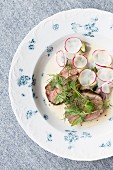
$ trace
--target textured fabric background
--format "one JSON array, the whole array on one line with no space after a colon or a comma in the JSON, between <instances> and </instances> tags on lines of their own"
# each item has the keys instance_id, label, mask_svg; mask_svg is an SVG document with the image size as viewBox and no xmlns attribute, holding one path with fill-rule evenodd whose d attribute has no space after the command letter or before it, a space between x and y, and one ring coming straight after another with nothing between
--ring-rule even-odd
<instances>
[{"instance_id":1,"label":"textured fabric background","mask_svg":"<svg viewBox=\"0 0 113 170\"><path fill-rule=\"evenodd\" d=\"M0 170L113 170L113 157L103 160L96 161L90 162L79 162L61 158L49 153L41 148L28 137L23 130L19 125L13 113L8 95L8 75L12 59L15 52L18 46L27 33L36 25L42 20L60 11L66 10L74 8L96 8L108 11L113 12L113 1L109 0L48 0L0 0Z\"/></svg>"}]
</instances>

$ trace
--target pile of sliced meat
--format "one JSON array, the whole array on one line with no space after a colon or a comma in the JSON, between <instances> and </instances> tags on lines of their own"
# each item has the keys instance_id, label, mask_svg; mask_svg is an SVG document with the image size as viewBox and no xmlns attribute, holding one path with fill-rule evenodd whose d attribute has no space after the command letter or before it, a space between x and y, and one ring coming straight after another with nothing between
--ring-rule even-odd
<instances>
[{"instance_id":1,"label":"pile of sliced meat","mask_svg":"<svg viewBox=\"0 0 113 170\"><path fill-rule=\"evenodd\" d=\"M85 118L85 121L90 121L99 117L102 112L103 114L103 102L102 97L98 94L90 90L84 90L80 93L91 101L95 103L95 108L96 108L91 114L87 114ZM52 90L51 91L51 87L50 83L48 83L45 88L46 92L46 95L49 101L50 102L55 105L56 105L55 100L56 97L59 92L60 94L60 90L56 87ZM77 74L77 69L74 67L73 66L70 70L66 70L68 69L68 66L66 66L60 71L59 75L63 76L64 78L68 78L70 76L72 79L73 80L76 78ZM73 122L74 121L78 118L78 116L67 114L65 116L68 120L71 125ZM57 103L60 104L62 103Z\"/></svg>"},{"instance_id":2,"label":"pile of sliced meat","mask_svg":"<svg viewBox=\"0 0 113 170\"><path fill-rule=\"evenodd\" d=\"M87 114L85 118L85 121L89 121L93 120L97 118L101 115L101 112L102 114L104 110L103 109L103 102L102 97L98 94L94 92L93 92L90 90L85 90L80 93L91 101L95 103L95 109L91 114ZM71 125L73 122L74 121L78 118L78 116L70 115L71 114L67 114L65 115Z\"/></svg>"},{"instance_id":3,"label":"pile of sliced meat","mask_svg":"<svg viewBox=\"0 0 113 170\"><path fill-rule=\"evenodd\" d=\"M49 101L50 102L55 105L56 105L55 101L55 99L58 93L60 93L60 90L56 87L52 90L51 91L51 87L50 83L48 83L45 88L46 90L46 95ZM68 71L68 66L66 66L60 71L59 75L63 76L64 78L68 78L70 76L73 81L75 79L77 74L77 70L74 66L69 70ZM60 104L62 103L58 103L57 105Z\"/></svg>"}]
</instances>

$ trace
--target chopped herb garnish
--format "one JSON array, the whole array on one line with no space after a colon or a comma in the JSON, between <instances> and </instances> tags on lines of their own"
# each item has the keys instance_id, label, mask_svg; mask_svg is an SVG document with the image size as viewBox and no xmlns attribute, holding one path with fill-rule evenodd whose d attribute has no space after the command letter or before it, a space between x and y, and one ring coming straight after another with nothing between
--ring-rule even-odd
<instances>
[{"instance_id":1,"label":"chopped herb garnish","mask_svg":"<svg viewBox=\"0 0 113 170\"><path fill-rule=\"evenodd\" d=\"M90 101L86 101L86 103L84 104L86 111L86 112L91 113L91 112L94 108L94 103Z\"/></svg>"},{"instance_id":2,"label":"chopped herb garnish","mask_svg":"<svg viewBox=\"0 0 113 170\"><path fill-rule=\"evenodd\" d=\"M105 100L103 103L103 108L106 109L110 108L112 105L111 105L109 100Z\"/></svg>"},{"instance_id":3,"label":"chopped herb garnish","mask_svg":"<svg viewBox=\"0 0 113 170\"><path fill-rule=\"evenodd\" d=\"M51 86L51 90L52 90L56 87L60 89L60 91L63 87L64 83L64 77L58 74L54 75L51 75L52 77L50 84Z\"/></svg>"},{"instance_id":4,"label":"chopped herb garnish","mask_svg":"<svg viewBox=\"0 0 113 170\"><path fill-rule=\"evenodd\" d=\"M91 90L96 91L96 90L98 87L97 83L96 85L94 85L91 89Z\"/></svg>"},{"instance_id":5,"label":"chopped herb garnish","mask_svg":"<svg viewBox=\"0 0 113 170\"><path fill-rule=\"evenodd\" d=\"M91 69L96 73L98 72L97 68L95 67Z\"/></svg>"},{"instance_id":6,"label":"chopped herb garnish","mask_svg":"<svg viewBox=\"0 0 113 170\"><path fill-rule=\"evenodd\" d=\"M76 121L75 119L71 125L72 126L74 126L83 122L83 119L80 117L76 119Z\"/></svg>"}]
</instances>

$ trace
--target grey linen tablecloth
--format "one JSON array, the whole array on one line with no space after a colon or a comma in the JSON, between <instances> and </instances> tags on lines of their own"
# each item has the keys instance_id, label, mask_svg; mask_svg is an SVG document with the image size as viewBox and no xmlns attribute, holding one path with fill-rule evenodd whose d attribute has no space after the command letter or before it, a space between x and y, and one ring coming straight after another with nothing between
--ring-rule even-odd
<instances>
[{"instance_id":1,"label":"grey linen tablecloth","mask_svg":"<svg viewBox=\"0 0 113 170\"><path fill-rule=\"evenodd\" d=\"M41 148L29 138L20 126L17 121L11 107L10 102L8 95L8 75L12 59L17 48L20 43L27 33L36 25L42 20L58 12L74 8L95 8L113 12L113 1L109 0L0 0L0 170L113 170L113 157L106 159L97 161L89 162L79 162L61 158L54 155L46 151Z\"/></svg>"}]
</instances>

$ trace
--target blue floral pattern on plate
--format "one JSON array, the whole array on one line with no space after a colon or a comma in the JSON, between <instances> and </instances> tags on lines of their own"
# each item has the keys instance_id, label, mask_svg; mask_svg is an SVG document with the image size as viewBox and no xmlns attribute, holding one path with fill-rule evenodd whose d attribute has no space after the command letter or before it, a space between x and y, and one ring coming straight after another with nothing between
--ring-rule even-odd
<instances>
[{"instance_id":1,"label":"blue floral pattern on plate","mask_svg":"<svg viewBox=\"0 0 113 170\"><path fill-rule=\"evenodd\" d=\"M17 82L18 86L27 85L29 83L31 78L29 76L24 75L20 76L20 77Z\"/></svg>"},{"instance_id":2,"label":"blue floral pattern on plate","mask_svg":"<svg viewBox=\"0 0 113 170\"><path fill-rule=\"evenodd\" d=\"M44 114L43 117L45 120L48 120L48 115L46 114Z\"/></svg>"},{"instance_id":3,"label":"blue floral pattern on plate","mask_svg":"<svg viewBox=\"0 0 113 170\"><path fill-rule=\"evenodd\" d=\"M35 46L35 41L33 37L30 42L29 40L29 42L28 49L33 50L34 50Z\"/></svg>"},{"instance_id":4,"label":"blue floral pattern on plate","mask_svg":"<svg viewBox=\"0 0 113 170\"><path fill-rule=\"evenodd\" d=\"M59 24L53 24L52 29L53 27L53 30L57 31L59 28Z\"/></svg>"},{"instance_id":5,"label":"blue floral pattern on plate","mask_svg":"<svg viewBox=\"0 0 113 170\"><path fill-rule=\"evenodd\" d=\"M48 56L49 57L53 51L53 47L52 46L48 46L47 48L47 52Z\"/></svg>"},{"instance_id":6,"label":"blue floral pattern on plate","mask_svg":"<svg viewBox=\"0 0 113 170\"><path fill-rule=\"evenodd\" d=\"M76 33L78 37L83 37L83 39L89 42L93 42L99 35L104 37L105 33L107 35L108 39L113 40L113 38L111 35L113 28L113 15L108 14L105 12L92 9L78 9L64 12L56 15L52 17L41 23L38 27L36 26L27 36L23 41L18 49L13 61L10 73L10 96L15 115L18 117L20 123L24 124L24 129L29 136L40 145L46 149L61 156L66 157L70 159L81 160L93 160L100 159L106 157L106 152L100 152L100 150L105 151L106 147L109 157L113 151L113 147L112 143L113 139L112 132L106 138L106 136L99 138L97 143L97 133L100 134L106 127L107 131L108 131L113 129L112 126L113 117L109 118L102 124L103 128L100 128L102 125L89 128L80 127L74 128L78 130L68 130L64 131L63 121L62 123L53 118L48 112L48 108L44 106L43 102L43 97L46 99L44 95L42 98L35 93L35 91L40 83L38 83L41 79L43 83L46 78L46 73L38 67L39 73L38 71L39 77L36 75L32 75L37 62L41 59L41 55L44 51L44 47L46 47L46 56L43 62L47 62L52 59L55 50L57 46L57 39L60 42L63 37ZM84 151L84 155L75 152L75 150L79 145ZM39 102L37 106L39 106L41 111L41 106L46 109L40 113L35 104L35 102ZM34 102L33 98L39 98L41 99ZM25 104L26 101L26 107L21 107L22 104ZM66 130L70 127L65 124ZM38 119L35 122L35 115ZM37 43L37 39L41 43L39 44ZM104 27L105 23L106 25L105 30ZM35 80L37 76L39 79ZM103 126L104 123L107 126ZM42 31L44 34L41 35ZM71 150L66 151L70 148ZM107 18L106 16L111 16ZM21 105L19 104L21 100ZM29 122L31 123L29 127ZM24 112L24 116L22 115ZM39 112L39 114L36 113ZM42 114L42 116L39 115Z\"/></svg>"},{"instance_id":7,"label":"blue floral pattern on plate","mask_svg":"<svg viewBox=\"0 0 113 170\"><path fill-rule=\"evenodd\" d=\"M69 145L80 139L81 138L91 138L92 137L90 133L86 132L83 132L81 136L79 135L77 135L77 131L73 130L65 130L66 134L64 137L64 140L68 142L69 143L68 149L71 149L72 147L73 146Z\"/></svg>"},{"instance_id":8,"label":"blue floral pattern on plate","mask_svg":"<svg viewBox=\"0 0 113 170\"><path fill-rule=\"evenodd\" d=\"M20 68L19 70L21 74L17 81L18 86L22 86L27 85L29 87L35 86L36 84L36 79L33 73L32 77L27 76L29 75L24 75L22 74L23 70L23 69ZM32 94L33 98L38 98L38 97L34 91L32 87ZM23 93L21 93L21 96L25 97L25 94Z\"/></svg>"},{"instance_id":9,"label":"blue floral pattern on plate","mask_svg":"<svg viewBox=\"0 0 113 170\"><path fill-rule=\"evenodd\" d=\"M103 148L110 147L111 147L111 141L107 141L106 143L102 143L99 147Z\"/></svg>"},{"instance_id":10,"label":"blue floral pattern on plate","mask_svg":"<svg viewBox=\"0 0 113 170\"><path fill-rule=\"evenodd\" d=\"M98 18L91 18L91 20L88 24L82 25L75 22L71 23L72 29L74 32L79 32L80 29L82 29L82 32L86 32L82 34L85 36L94 37L94 33L99 31L99 29L96 25L96 23L98 20Z\"/></svg>"},{"instance_id":11,"label":"blue floral pattern on plate","mask_svg":"<svg viewBox=\"0 0 113 170\"><path fill-rule=\"evenodd\" d=\"M47 141L52 142L52 135L53 134L49 133L47 135Z\"/></svg>"},{"instance_id":12,"label":"blue floral pattern on plate","mask_svg":"<svg viewBox=\"0 0 113 170\"><path fill-rule=\"evenodd\" d=\"M37 110L33 111L34 110L29 110L28 112L27 110L26 117L28 120L30 118L38 112Z\"/></svg>"}]
</instances>

